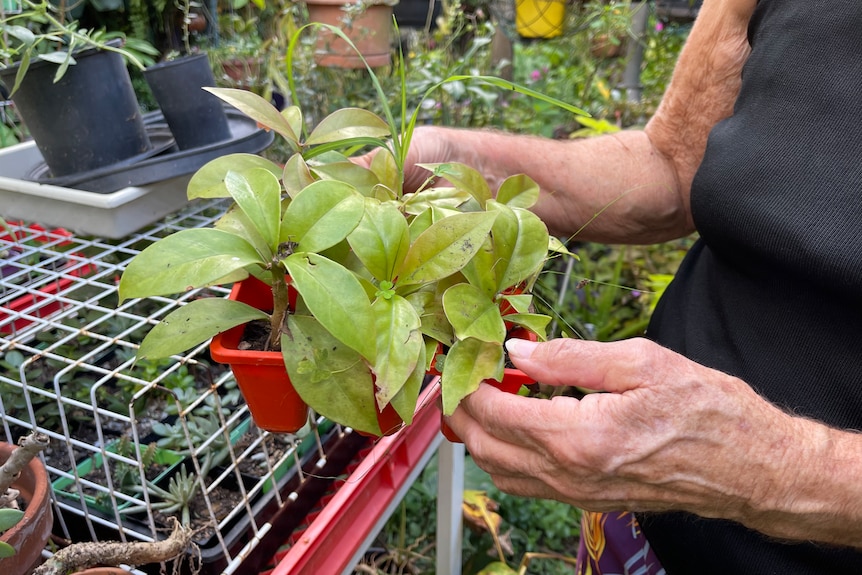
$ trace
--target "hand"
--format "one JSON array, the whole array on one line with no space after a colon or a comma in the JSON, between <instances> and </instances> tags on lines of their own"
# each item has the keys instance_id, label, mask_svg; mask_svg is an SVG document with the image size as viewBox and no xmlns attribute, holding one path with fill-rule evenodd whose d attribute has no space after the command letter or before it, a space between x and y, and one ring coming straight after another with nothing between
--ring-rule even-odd
<instances>
[{"instance_id":1,"label":"hand","mask_svg":"<svg viewBox=\"0 0 862 575\"><path fill-rule=\"evenodd\" d=\"M462 161L453 157L453 151L446 136L451 131L430 126L419 126L414 131L405 165L405 174L404 193L413 193L432 176L428 170L415 166L419 163L439 163L451 161ZM350 159L355 163L364 167L369 168L373 157L380 152L379 148L366 154ZM434 185L442 185L439 181Z\"/></svg>"},{"instance_id":2,"label":"hand","mask_svg":"<svg viewBox=\"0 0 862 575\"><path fill-rule=\"evenodd\" d=\"M745 520L751 512L750 505L767 507L778 494L773 479L794 475L784 462L785 451L796 447L797 421L759 397L741 380L700 365L645 339L606 343L561 339L539 344L518 340L508 342L510 357L517 367L544 384L577 386L607 392L590 394L580 400L561 396L550 400L509 395L485 384L464 400L447 422L463 441L477 464L489 474L500 489L517 495L555 499L586 509L598 511L629 510L643 511L686 510L705 516Z\"/></svg>"}]
</instances>

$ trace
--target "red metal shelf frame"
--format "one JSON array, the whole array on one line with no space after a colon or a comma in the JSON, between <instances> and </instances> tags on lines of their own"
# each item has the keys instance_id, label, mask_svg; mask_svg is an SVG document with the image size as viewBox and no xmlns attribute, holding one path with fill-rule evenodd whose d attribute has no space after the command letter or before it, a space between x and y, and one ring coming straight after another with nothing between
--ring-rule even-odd
<instances>
[{"instance_id":1,"label":"red metal shelf frame","mask_svg":"<svg viewBox=\"0 0 862 575\"><path fill-rule=\"evenodd\" d=\"M295 532L291 537L289 548L275 556L277 563L266 575L336 575L346 570L357 553L362 551L367 539L379 525L382 515L398 495L416 469L424 455L440 440L440 412L437 406L439 387L434 380L421 399L422 408L417 411L413 423L393 435L380 439L355 466L349 476L328 499L321 510L306 528Z\"/></svg>"}]
</instances>

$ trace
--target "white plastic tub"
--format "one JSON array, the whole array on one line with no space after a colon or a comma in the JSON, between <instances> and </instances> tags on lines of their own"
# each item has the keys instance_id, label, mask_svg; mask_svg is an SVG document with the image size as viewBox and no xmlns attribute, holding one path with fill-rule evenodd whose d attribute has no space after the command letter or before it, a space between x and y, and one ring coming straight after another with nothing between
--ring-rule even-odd
<instances>
[{"instance_id":1,"label":"white plastic tub","mask_svg":"<svg viewBox=\"0 0 862 575\"><path fill-rule=\"evenodd\" d=\"M0 149L0 215L8 219L20 219L49 226L59 226L77 234L119 239L163 218L187 204L186 189L191 174L181 176L139 187L128 187L106 194L42 184L22 179L32 167L42 161L42 156L32 141Z\"/></svg>"}]
</instances>

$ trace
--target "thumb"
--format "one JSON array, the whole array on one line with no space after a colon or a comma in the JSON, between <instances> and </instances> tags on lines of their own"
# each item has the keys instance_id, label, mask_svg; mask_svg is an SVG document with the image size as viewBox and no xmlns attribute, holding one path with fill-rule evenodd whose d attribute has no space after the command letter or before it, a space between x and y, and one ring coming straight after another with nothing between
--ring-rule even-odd
<instances>
[{"instance_id":1,"label":"thumb","mask_svg":"<svg viewBox=\"0 0 862 575\"><path fill-rule=\"evenodd\" d=\"M515 366L540 383L558 386L571 386L598 391L621 392L641 387L647 380L642 375L651 354L644 354L641 348L658 347L646 340L632 340L608 343L561 338L540 343L521 339L511 339L505 342L509 357Z\"/></svg>"}]
</instances>

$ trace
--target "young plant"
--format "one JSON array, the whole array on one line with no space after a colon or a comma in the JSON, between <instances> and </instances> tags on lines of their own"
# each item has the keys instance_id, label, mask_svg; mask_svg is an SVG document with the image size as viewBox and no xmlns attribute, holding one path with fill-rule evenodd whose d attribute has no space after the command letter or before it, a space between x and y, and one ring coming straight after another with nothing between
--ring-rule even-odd
<instances>
[{"instance_id":1,"label":"young plant","mask_svg":"<svg viewBox=\"0 0 862 575\"><path fill-rule=\"evenodd\" d=\"M6 508L2 508L0 511L0 534L13 527L23 518L24 512L18 509ZM11 557L15 554L15 549L6 542L0 540L0 559L4 558Z\"/></svg>"},{"instance_id":2,"label":"young plant","mask_svg":"<svg viewBox=\"0 0 862 575\"><path fill-rule=\"evenodd\" d=\"M137 357L161 357L179 353L237 325L261 320L268 325L267 349L281 350L290 379L303 401L323 416L365 432L380 433L376 414L390 405L406 423L410 423L424 376L439 350L446 355L441 381L444 412L448 414L485 379L502 380L504 364L503 344L509 326L520 326L543 338L549 317L530 312L530 290L550 251L563 249L529 208L538 199L538 186L525 175L511 176L493 193L482 175L467 165L452 163L425 165L430 178L417 193L403 193L404 167L419 110L409 110L402 66L401 113L397 121L374 72L368 69L384 111L383 117L355 107L336 110L309 131L298 102L281 112L252 92L213 88L208 90L282 137L292 154L283 167L256 155L236 154L215 159L195 173L188 187L188 198L230 197L235 202L213 228L183 230L153 243L130 262L119 284L120 299L173 294L190 289L241 281L252 275L272 286L273 309L259 310L238 301L210 298L195 299L164 318L143 340ZM451 76L428 91L450 81L472 81L516 90L541 99L550 99L495 77ZM351 153L378 148L369 170L348 160ZM290 70L293 50L302 27L292 39L286 59ZM451 186L433 187L433 178L444 178ZM578 109L553 101L575 113Z\"/></svg>"},{"instance_id":3,"label":"young plant","mask_svg":"<svg viewBox=\"0 0 862 575\"><path fill-rule=\"evenodd\" d=\"M38 58L58 65L54 81L61 79L70 65L75 65L74 52L87 48L96 48L119 53L130 63L143 70L146 65L153 62L152 57L158 56L158 51L148 42L135 39L127 39L121 34L80 28L76 21L65 21L63 11L48 0L22 0L24 10L4 14L0 21L0 69L15 63L20 63L11 94L15 93L27 72L32 61ZM128 45L122 49L110 41L122 38Z\"/></svg>"}]
</instances>

